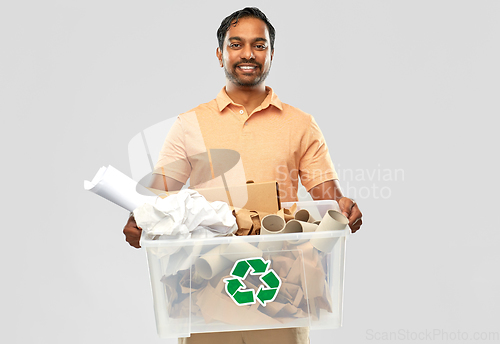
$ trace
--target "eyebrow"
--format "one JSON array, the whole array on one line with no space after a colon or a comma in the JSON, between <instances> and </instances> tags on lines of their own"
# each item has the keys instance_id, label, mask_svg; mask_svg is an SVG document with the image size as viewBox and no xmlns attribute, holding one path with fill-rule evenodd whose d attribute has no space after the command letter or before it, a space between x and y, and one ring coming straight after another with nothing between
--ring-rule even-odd
<instances>
[{"instance_id":1,"label":"eyebrow","mask_svg":"<svg viewBox=\"0 0 500 344\"><path fill-rule=\"evenodd\" d=\"M254 39L253 42L263 42L267 43L268 42L267 39L260 37L258 37ZM238 40L241 41L245 41L245 40L238 36L233 36L235 37L230 37L229 36L228 41Z\"/></svg>"}]
</instances>

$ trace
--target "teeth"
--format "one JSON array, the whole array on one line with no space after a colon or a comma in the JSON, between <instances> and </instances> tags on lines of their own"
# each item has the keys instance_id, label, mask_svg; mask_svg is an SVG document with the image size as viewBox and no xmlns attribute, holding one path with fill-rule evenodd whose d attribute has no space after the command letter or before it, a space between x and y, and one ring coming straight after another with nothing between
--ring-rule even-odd
<instances>
[{"instance_id":1,"label":"teeth","mask_svg":"<svg viewBox=\"0 0 500 344\"><path fill-rule=\"evenodd\" d=\"M242 69L255 69L255 67L249 66L238 66Z\"/></svg>"}]
</instances>

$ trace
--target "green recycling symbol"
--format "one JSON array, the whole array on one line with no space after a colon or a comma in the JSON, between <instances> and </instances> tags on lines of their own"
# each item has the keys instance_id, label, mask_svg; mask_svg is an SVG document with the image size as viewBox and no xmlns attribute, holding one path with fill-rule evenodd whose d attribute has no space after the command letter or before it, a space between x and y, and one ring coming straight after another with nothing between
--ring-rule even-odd
<instances>
[{"instance_id":1,"label":"green recycling symbol","mask_svg":"<svg viewBox=\"0 0 500 344\"><path fill-rule=\"evenodd\" d=\"M241 306L254 304L258 301L261 305L265 307L267 303L274 301L282 284L282 281L273 269L269 269L270 261L266 261L260 257L255 258L241 259L236 261L230 273L232 277L224 279L226 292L237 305ZM261 275L259 278L265 285L260 285L257 291L251 289L247 289L243 281L249 274L254 275Z\"/></svg>"}]
</instances>

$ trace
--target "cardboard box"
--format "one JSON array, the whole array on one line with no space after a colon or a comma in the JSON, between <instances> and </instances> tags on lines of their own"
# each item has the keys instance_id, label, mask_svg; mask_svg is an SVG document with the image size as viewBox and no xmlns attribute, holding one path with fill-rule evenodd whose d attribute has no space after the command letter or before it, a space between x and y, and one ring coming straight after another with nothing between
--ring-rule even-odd
<instances>
[{"instance_id":1,"label":"cardboard box","mask_svg":"<svg viewBox=\"0 0 500 344\"><path fill-rule=\"evenodd\" d=\"M244 185L230 186L225 187L205 188L195 189L210 202L219 201L227 202L230 206L269 213L277 213L281 208L279 196L279 184L275 181L261 183L248 182ZM163 191L149 189L158 194ZM174 194L177 192L170 192L167 194Z\"/></svg>"},{"instance_id":2,"label":"cardboard box","mask_svg":"<svg viewBox=\"0 0 500 344\"><path fill-rule=\"evenodd\" d=\"M271 182L253 183L247 183L246 185L234 186L230 186L226 189L221 187L217 188L213 188L195 189L209 201L223 201L227 203L231 206L269 213L275 213L281 209L279 198L279 187L276 181Z\"/></svg>"}]
</instances>

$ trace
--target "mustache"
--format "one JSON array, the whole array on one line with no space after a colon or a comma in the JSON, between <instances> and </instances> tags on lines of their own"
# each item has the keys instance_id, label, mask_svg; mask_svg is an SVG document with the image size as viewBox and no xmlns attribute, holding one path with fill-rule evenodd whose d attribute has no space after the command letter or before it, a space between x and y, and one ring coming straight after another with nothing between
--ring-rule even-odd
<instances>
[{"instance_id":1,"label":"mustache","mask_svg":"<svg viewBox=\"0 0 500 344\"><path fill-rule=\"evenodd\" d=\"M241 64L253 64L262 69L262 64L261 64L257 62L253 59L241 59L241 60L233 65L234 68Z\"/></svg>"}]
</instances>

